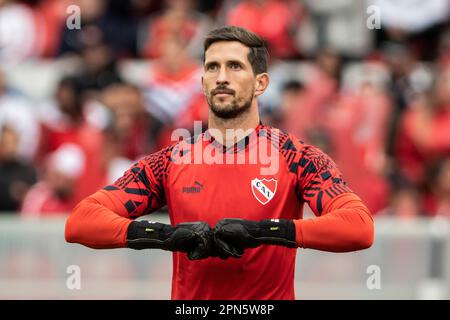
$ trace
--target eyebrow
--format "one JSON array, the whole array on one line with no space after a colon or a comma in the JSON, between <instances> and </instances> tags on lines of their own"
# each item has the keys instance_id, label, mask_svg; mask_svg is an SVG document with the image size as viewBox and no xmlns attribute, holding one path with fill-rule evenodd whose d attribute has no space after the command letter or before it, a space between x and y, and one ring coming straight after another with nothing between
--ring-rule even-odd
<instances>
[{"instance_id":1,"label":"eyebrow","mask_svg":"<svg viewBox=\"0 0 450 320\"><path fill-rule=\"evenodd\" d=\"M226 61L226 64L235 63L236 63L242 66L245 66L245 63L241 61L236 59L234 59ZM207 68L212 65L219 64L219 62L212 60L214 61L210 61L206 63L205 64L205 68Z\"/></svg>"},{"instance_id":2,"label":"eyebrow","mask_svg":"<svg viewBox=\"0 0 450 320\"><path fill-rule=\"evenodd\" d=\"M238 64L242 66L246 65L244 64L245 63L239 60L230 60L226 62L228 63L226 64L234 63Z\"/></svg>"}]
</instances>

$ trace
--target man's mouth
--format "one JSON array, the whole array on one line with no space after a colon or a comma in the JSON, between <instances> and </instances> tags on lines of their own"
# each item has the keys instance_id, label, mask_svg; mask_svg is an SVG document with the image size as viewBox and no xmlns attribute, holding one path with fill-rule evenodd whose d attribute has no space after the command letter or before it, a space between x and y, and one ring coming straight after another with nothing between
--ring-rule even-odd
<instances>
[{"instance_id":1,"label":"man's mouth","mask_svg":"<svg viewBox=\"0 0 450 320\"><path fill-rule=\"evenodd\" d=\"M225 97L231 95L235 94L234 93L234 91L228 90L213 90L212 94L215 96L221 97Z\"/></svg>"},{"instance_id":2,"label":"man's mouth","mask_svg":"<svg viewBox=\"0 0 450 320\"><path fill-rule=\"evenodd\" d=\"M227 97L227 96L231 96L233 94L226 92L217 92L219 93L215 93L214 96L216 96L220 98Z\"/></svg>"}]
</instances>

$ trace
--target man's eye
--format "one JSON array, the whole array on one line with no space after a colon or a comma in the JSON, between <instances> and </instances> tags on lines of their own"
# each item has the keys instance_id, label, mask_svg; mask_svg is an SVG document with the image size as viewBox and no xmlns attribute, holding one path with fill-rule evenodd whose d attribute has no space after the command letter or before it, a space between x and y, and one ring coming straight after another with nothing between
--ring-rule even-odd
<instances>
[{"instance_id":1,"label":"man's eye","mask_svg":"<svg viewBox=\"0 0 450 320\"><path fill-rule=\"evenodd\" d=\"M213 64L209 65L207 67L208 72L209 71L213 71L217 69L217 65Z\"/></svg>"},{"instance_id":2,"label":"man's eye","mask_svg":"<svg viewBox=\"0 0 450 320\"><path fill-rule=\"evenodd\" d=\"M232 63L231 65L230 63L230 68L236 70L238 70L242 67L237 63Z\"/></svg>"}]
</instances>

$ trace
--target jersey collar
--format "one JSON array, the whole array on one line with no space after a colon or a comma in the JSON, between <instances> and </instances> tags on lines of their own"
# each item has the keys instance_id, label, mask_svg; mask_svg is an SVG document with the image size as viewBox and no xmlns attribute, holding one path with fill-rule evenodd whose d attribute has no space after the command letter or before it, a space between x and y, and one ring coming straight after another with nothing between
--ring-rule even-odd
<instances>
[{"instance_id":1,"label":"jersey collar","mask_svg":"<svg viewBox=\"0 0 450 320\"><path fill-rule=\"evenodd\" d=\"M236 143L228 147L222 144L213 137L210 132L209 129L204 132L204 140L208 141L209 143L223 153L237 153L243 150L247 149L251 141L255 141L256 140L251 138L259 137L260 131L264 126L261 120L258 125L250 134L246 136Z\"/></svg>"}]
</instances>

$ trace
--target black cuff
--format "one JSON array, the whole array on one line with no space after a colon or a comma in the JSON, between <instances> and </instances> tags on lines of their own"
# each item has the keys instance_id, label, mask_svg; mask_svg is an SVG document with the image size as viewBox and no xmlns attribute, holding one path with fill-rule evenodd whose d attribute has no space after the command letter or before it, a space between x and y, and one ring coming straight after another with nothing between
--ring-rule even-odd
<instances>
[{"instance_id":1,"label":"black cuff","mask_svg":"<svg viewBox=\"0 0 450 320\"><path fill-rule=\"evenodd\" d=\"M165 249L165 242L170 236L173 231L173 227L165 224L159 223L155 223L147 221L134 221L130 223L127 232L127 245L129 248L141 250L140 249L154 248Z\"/></svg>"},{"instance_id":2,"label":"black cuff","mask_svg":"<svg viewBox=\"0 0 450 320\"><path fill-rule=\"evenodd\" d=\"M271 244L280 245L293 248L297 248L296 238L295 225L292 220L282 219L269 219L267 220L261 220L259 224L260 224L258 239L261 243L266 244Z\"/></svg>"}]
</instances>

